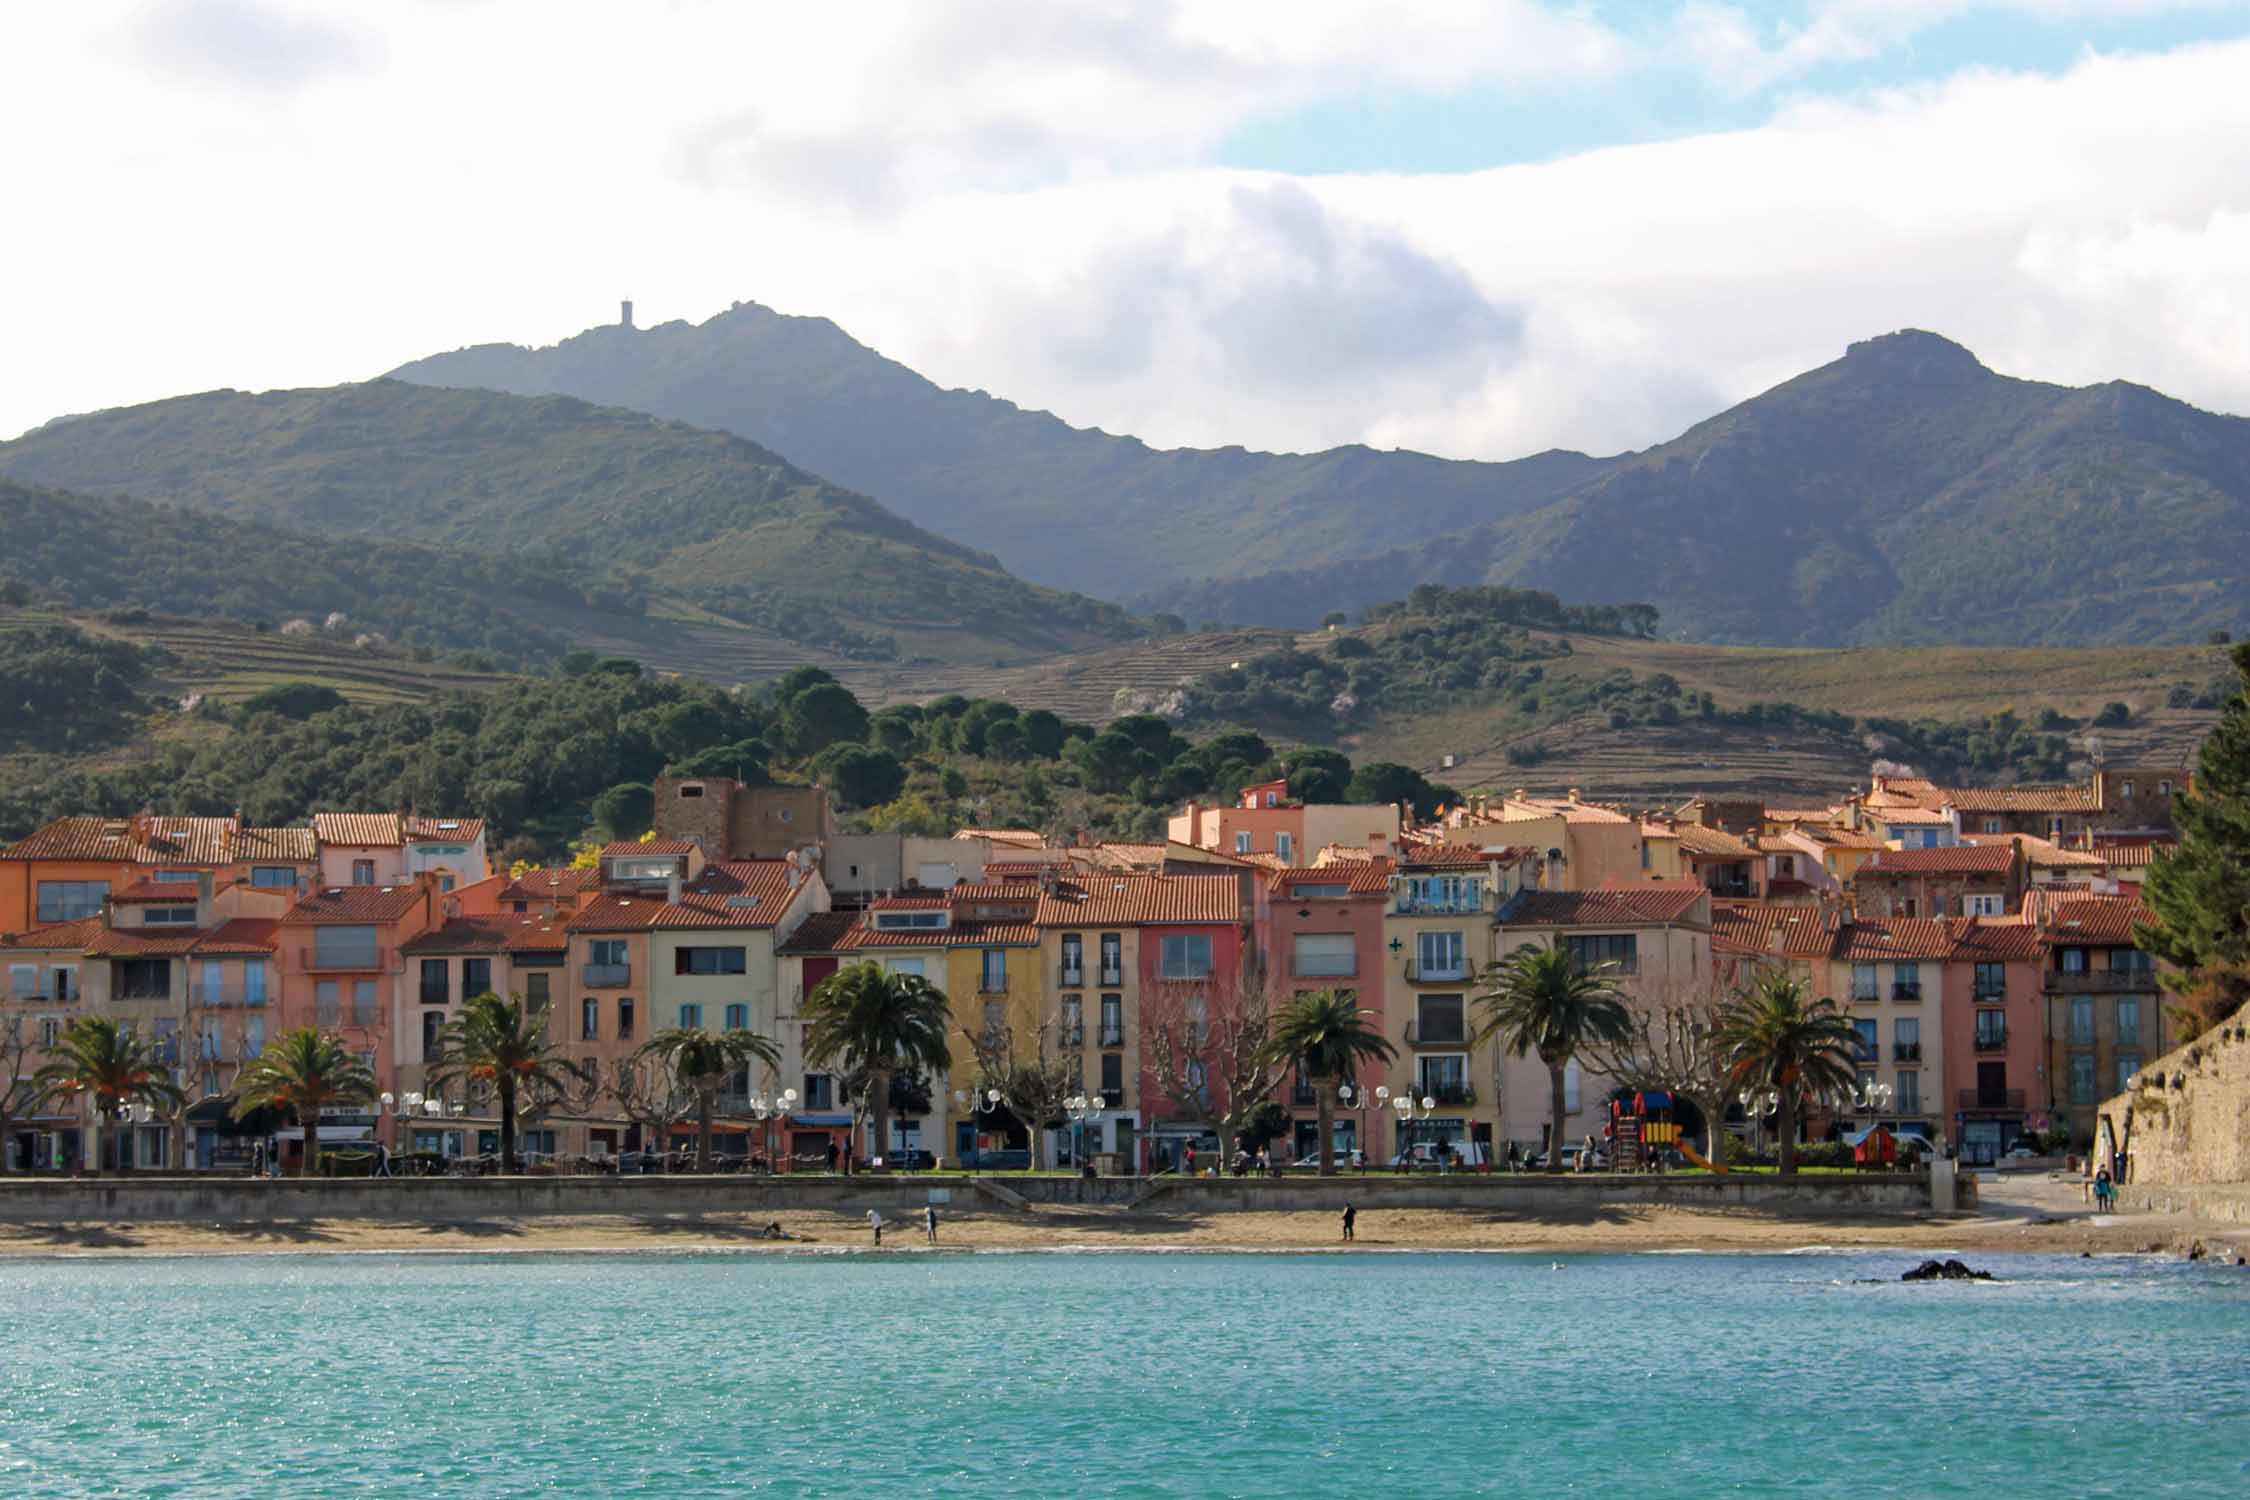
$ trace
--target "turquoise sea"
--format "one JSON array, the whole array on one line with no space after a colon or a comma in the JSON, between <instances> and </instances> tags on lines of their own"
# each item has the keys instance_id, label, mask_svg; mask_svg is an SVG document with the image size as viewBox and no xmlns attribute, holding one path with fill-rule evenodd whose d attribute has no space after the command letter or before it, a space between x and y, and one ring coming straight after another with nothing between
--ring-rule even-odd
<instances>
[{"instance_id":1,"label":"turquoise sea","mask_svg":"<svg viewBox=\"0 0 2250 1500\"><path fill-rule=\"evenodd\" d=\"M1989 1258L2000 1285L1899 1285L1904 1255L1550 1257L1460 1254L377 1255L0 1262L0 1497L338 1497L1087 1496L1673 1496L2232 1496L2250 1484L2250 1272L2139 1259Z\"/></svg>"}]
</instances>

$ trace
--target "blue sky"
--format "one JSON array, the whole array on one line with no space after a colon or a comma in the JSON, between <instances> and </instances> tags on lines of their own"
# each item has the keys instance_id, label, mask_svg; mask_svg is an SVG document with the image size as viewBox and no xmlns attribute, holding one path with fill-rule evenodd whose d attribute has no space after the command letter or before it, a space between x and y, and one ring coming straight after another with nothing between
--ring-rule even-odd
<instances>
[{"instance_id":1,"label":"blue sky","mask_svg":"<svg viewBox=\"0 0 2250 1500\"><path fill-rule=\"evenodd\" d=\"M1971 68L2057 76L2091 53L2150 53L2250 36L2250 4L2206 4L1961 4L1919 25L1904 18L1875 23L1870 55L1807 60L1765 80L1732 76L1679 52L1676 35L1684 5L1612 2L1564 9L1585 14L1636 42L1628 62L1600 78L1482 82L1450 91L1393 85L1362 88L1245 121L1220 142L1217 165L1300 174L1460 172L1555 159L1585 151L1758 126L1792 102L1812 97L1861 98L1881 90L1937 83ZM1815 0L1762 0L1728 6L1767 47L1779 48L1833 7Z\"/></svg>"}]
</instances>

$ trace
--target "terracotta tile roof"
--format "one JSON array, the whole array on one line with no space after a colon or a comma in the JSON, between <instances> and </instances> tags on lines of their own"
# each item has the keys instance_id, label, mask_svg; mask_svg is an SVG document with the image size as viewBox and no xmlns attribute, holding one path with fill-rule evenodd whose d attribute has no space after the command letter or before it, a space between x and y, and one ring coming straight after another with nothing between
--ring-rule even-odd
<instances>
[{"instance_id":1,"label":"terracotta tile roof","mask_svg":"<svg viewBox=\"0 0 2250 1500\"><path fill-rule=\"evenodd\" d=\"M985 879L998 881L1027 879L1036 880L1047 874L1056 873L1061 867L1051 862L1007 861L993 861L985 866Z\"/></svg>"},{"instance_id":2,"label":"terracotta tile roof","mask_svg":"<svg viewBox=\"0 0 2250 1500\"><path fill-rule=\"evenodd\" d=\"M236 823L230 818L156 818L136 819L71 816L54 820L0 851L0 858L105 861L134 864L219 866L230 862L229 844Z\"/></svg>"},{"instance_id":3,"label":"terracotta tile roof","mask_svg":"<svg viewBox=\"0 0 2250 1500\"><path fill-rule=\"evenodd\" d=\"M1836 806L1814 809L1802 809L1766 808L1765 818L1770 822L1819 823L1832 821L1842 815L1843 808Z\"/></svg>"},{"instance_id":4,"label":"terracotta tile roof","mask_svg":"<svg viewBox=\"0 0 2250 1500\"><path fill-rule=\"evenodd\" d=\"M0 934L0 949L83 952L104 925L99 917L89 917L68 922L44 925L13 934Z\"/></svg>"},{"instance_id":5,"label":"terracotta tile roof","mask_svg":"<svg viewBox=\"0 0 2250 1500\"><path fill-rule=\"evenodd\" d=\"M157 928L104 928L96 931L85 947L89 956L126 957L186 957L206 935L201 929Z\"/></svg>"},{"instance_id":6,"label":"terracotta tile roof","mask_svg":"<svg viewBox=\"0 0 2250 1500\"><path fill-rule=\"evenodd\" d=\"M1019 880L1015 881L989 881L978 884L960 883L944 892L948 902L955 905L967 902L1028 903L1036 899L1039 889L1038 880Z\"/></svg>"},{"instance_id":7,"label":"terracotta tile roof","mask_svg":"<svg viewBox=\"0 0 2250 1500\"><path fill-rule=\"evenodd\" d=\"M1884 849L1860 865L1852 877L1856 880L1949 874L2003 875L2011 869L2018 855L2012 845L1957 845L1948 847L1898 850Z\"/></svg>"},{"instance_id":8,"label":"terracotta tile roof","mask_svg":"<svg viewBox=\"0 0 2250 1500\"><path fill-rule=\"evenodd\" d=\"M1956 944L1954 959L1962 961L2002 962L2013 960L2039 960L2043 955L2045 936L2037 926L2021 919L1972 918L1949 918Z\"/></svg>"},{"instance_id":9,"label":"terracotta tile roof","mask_svg":"<svg viewBox=\"0 0 2250 1500\"><path fill-rule=\"evenodd\" d=\"M1282 859L1278 854L1270 852L1254 852L1238 857L1244 864L1254 867L1275 870L1294 868L1289 861Z\"/></svg>"},{"instance_id":10,"label":"terracotta tile roof","mask_svg":"<svg viewBox=\"0 0 2250 1500\"><path fill-rule=\"evenodd\" d=\"M1886 826L1950 826L1951 818L1940 810L1921 807L1901 806L1869 809L1868 817Z\"/></svg>"},{"instance_id":11,"label":"terracotta tile roof","mask_svg":"<svg viewBox=\"0 0 2250 1500\"><path fill-rule=\"evenodd\" d=\"M1805 959L1823 959L1829 954L1837 924L1837 914L1812 907L1765 902L1713 901L1711 943L1714 952L1775 954L1774 939L1777 932L1782 936L1781 956Z\"/></svg>"},{"instance_id":12,"label":"terracotta tile roof","mask_svg":"<svg viewBox=\"0 0 2250 1500\"><path fill-rule=\"evenodd\" d=\"M195 947L196 955L268 955L277 951L279 944L279 918L235 918L221 924L209 932Z\"/></svg>"},{"instance_id":13,"label":"terracotta tile roof","mask_svg":"<svg viewBox=\"0 0 2250 1500\"><path fill-rule=\"evenodd\" d=\"M681 839L620 840L605 844L599 852L599 857L604 860L616 858L678 856L689 854L699 847L690 840Z\"/></svg>"},{"instance_id":14,"label":"terracotta tile roof","mask_svg":"<svg viewBox=\"0 0 2250 1500\"><path fill-rule=\"evenodd\" d=\"M2069 896L2054 901L2050 906L2044 932L2049 946L2070 946L2087 943L2116 946L2134 945L2134 925L2153 923L2153 916L2136 898L2111 896Z\"/></svg>"},{"instance_id":15,"label":"terracotta tile roof","mask_svg":"<svg viewBox=\"0 0 2250 1500\"><path fill-rule=\"evenodd\" d=\"M1558 799L1525 798L1511 799L1502 811L1501 822L1519 821L1548 816L1560 816L1569 822L1614 823L1636 821L1613 809L1595 804Z\"/></svg>"},{"instance_id":16,"label":"terracotta tile roof","mask_svg":"<svg viewBox=\"0 0 2250 1500\"><path fill-rule=\"evenodd\" d=\"M2098 846L2094 854L2111 870L2144 869L2169 853L2174 846L2169 844L2112 844Z\"/></svg>"},{"instance_id":17,"label":"terracotta tile roof","mask_svg":"<svg viewBox=\"0 0 2250 1500\"><path fill-rule=\"evenodd\" d=\"M1040 926L1071 926L1157 924L1237 924L1242 918L1242 894L1238 877L1227 875L1120 875L1091 875L1060 883L1053 891L1042 891L1035 922Z\"/></svg>"},{"instance_id":18,"label":"terracotta tile roof","mask_svg":"<svg viewBox=\"0 0 2250 1500\"><path fill-rule=\"evenodd\" d=\"M504 950L510 937L523 927L545 925L555 929L555 941L549 946L560 947L565 945L558 926L549 919L533 914L511 914L452 918L401 945L401 951L408 954L496 953Z\"/></svg>"},{"instance_id":19,"label":"terracotta tile roof","mask_svg":"<svg viewBox=\"0 0 2250 1500\"><path fill-rule=\"evenodd\" d=\"M948 893L939 890L925 892L899 893L878 897L869 904L871 909L882 910L945 910L950 905Z\"/></svg>"},{"instance_id":20,"label":"terracotta tile roof","mask_svg":"<svg viewBox=\"0 0 2250 1500\"><path fill-rule=\"evenodd\" d=\"M1910 961L1944 960L1953 954L1954 936L1945 918L1898 918L1894 919L1857 919L1844 925L1831 955L1838 960L1865 962L1898 959Z\"/></svg>"},{"instance_id":21,"label":"terracotta tile roof","mask_svg":"<svg viewBox=\"0 0 2250 1500\"><path fill-rule=\"evenodd\" d=\"M807 954L839 951L843 946L842 940L858 923L858 914L850 911L830 911L809 913L778 947L777 952Z\"/></svg>"},{"instance_id":22,"label":"terracotta tile roof","mask_svg":"<svg viewBox=\"0 0 2250 1500\"><path fill-rule=\"evenodd\" d=\"M1757 851L1764 854L1807 855L1808 852L1803 845L1793 841L1795 835L1778 835L1760 834L1756 840Z\"/></svg>"},{"instance_id":23,"label":"terracotta tile roof","mask_svg":"<svg viewBox=\"0 0 2250 1500\"><path fill-rule=\"evenodd\" d=\"M1963 840L1972 844L2006 846L2012 844L2022 849L2029 866L2045 869L2073 869L2097 871L2107 868L2108 862L2098 854L2068 849L2042 838L2023 834L1965 834Z\"/></svg>"},{"instance_id":24,"label":"terracotta tile roof","mask_svg":"<svg viewBox=\"0 0 2250 1500\"><path fill-rule=\"evenodd\" d=\"M1093 847L1089 852L1095 856L1095 862L1108 867L1123 868L1153 869L1161 866L1169 852L1169 845L1164 843L1114 841L1105 841Z\"/></svg>"},{"instance_id":25,"label":"terracotta tile roof","mask_svg":"<svg viewBox=\"0 0 2250 1500\"><path fill-rule=\"evenodd\" d=\"M876 948L908 948L941 950L949 945L953 927L935 928L880 928L864 914L860 921L835 942L837 951L854 952Z\"/></svg>"},{"instance_id":26,"label":"terracotta tile roof","mask_svg":"<svg viewBox=\"0 0 2250 1500\"><path fill-rule=\"evenodd\" d=\"M1388 895L1390 876L1387 864L1362 861L1275 872L1269 879L1269 889L1278 897L1286 899L1289 891L1299 886L1335 886L1341 884L1350 896Z\"/></svg>"},{"instance_id":27,"label":"terracotta tile roof","mask_svg":"<svg viewBox=\"0 0 2250 1500\"><path fill-rule=\"evenodd\" d=\"M601 888L600 869L582 869L571 867L540 867L525 871L503 888L497 899L504 902L523 901L545 901L574 902L581 894Z\"/></svg>"},{"instance_id":28,"label":"terracotta tile roof","mask_svg":"<svg viewBox=\"0 0 2250 1500\"><path fill-rule=\"evenodd\" d=\"M476 818L426 817L409 815L402 822L402 831L409 842L468 843L480 838L484 831L484 820Z\"/></svg>"},{"instance_id":29,"label":"terracotta tile roof","mask_svg":"<svg viewBox=\"0 0 2250 1500\"><path fill-rule=\"evenodd\" d=\"M1689 919L1709 893L1698 881L1659 879L1635 882L1613 881L1591 890L1555 892L1524 890L1509 899L1498 916L1502 927L1539 926L1607 926L1669 924Z\"/></svg>"},{"instance_id":30,"label":"terracotta tile roof","mask_svg":"<svg viewBox=\"0 0 2250 1500\"><path fill-rule=\"evenodd\" d=\"M966 827L956 831L951 837L958 839L982 839L995 843L1037 848L1045 846L1044 836L1034 829L982 828Z\"/></svg>"},{"instance_id":31,"label":"terracotta tile roof","mask_svg":"<svg viewBox=\"0 0 2250 1500\"><path fill-rule=\"evenodd\" d=\"M473 818L430 817L389 813L314 813L313 830L323 845L372 846L397 847L409 842L473 842L484 833L484 820Z\"/></svg>"},{"instance_id":32,"label":"terracotta tile roof","mask_svg":"<svg viewBox=\"0 0 2250 1500\"><path fill-rule=\"evenodd\" d=\"M683 887L678 903L670 903L661 895L605 893L567 922L572 932L629 931L651 929L756 928L775 927L800 888L790 882L791 866L785 859L714 862Z\"/></svg>"},{"instance_id":33,"label":"terracotta tile roof","mask_svg":"<svg viewBox=\"0 0 2250 1500\"><path fill-rule=\"evenodd\" d=\"M1887 845L1878 835L1848 829L1819 826L1807 826L1797 830L1800 835L1814 840L1823 846L1844 849L1881 850Z\"/></svg>"},{"instance_id":34,"label":"terracotta tile roof","mask_svg":"<svg viewBox=\"0 0 2250 1500\"><path fill-rule=\"evenodd\" d=\"M1312 868L1320 868L1341 863L1368 863L1383 858L1366 846L1329 844L1324 846L1316 853Z\"/></svg>"},{"instance_id":35,"label":"terracotta tile roof","mask_svg":"<svg viewBox=\"0 0 2250 1500\"><path fill-rule=\"evenodd\" d=\"M2045 786L2040 787L1982 788L1945 788L1939 794L1944 804L1962 812L2087 812L2099 810L2094 788L2087 786Z\"/></svg>"},{"instance_id":36,"label":"terracotta tile roof","mask_svg":"<svg viewBox=\"0 0 2250 1500\"><path fill-rule=\"evenodd\" d=\"M1493 863L1513 863L1533 852L1526 846L1495 846L1489 850L1471 845L1444 844L1420 846L1401 850L1397 864L1403 869L1482 869Z\"/></svg>"},{"instance_id":37,"label":"terracotta tile roof","mask_svg":"<svg viewBox=\"0 0 2250 1500\"><path fill-rule=\"evenodd\" d=\"M112 891L109 898L112 904L141 904L192 905L198 900L198 883L186 881L165 881L143 878Z\"/></svg>"},{"instance_id":38,"label":"terracotta tile roof","mask_svg":"<svg viewBox=\"0 0 2250 1500\"><path fill-rule=\"evenodd\" d=\"M317 840L312 827L241 827L236 832L233 842L233 856L236 862L311 863L318 858Z\"/></svg>"},{"instance_id":39,"label":"terracotta tile roof","mask_svg":"<svg viewBox=\"0 0 2250 1500\"><path fill-rule=\"evenodd\" d=\"M329 923L379 924L399 920L428 898L429 887L417 881L387 886L370 885L321 888L305 896L281 919L284 925L296 926Z\"/></svg>"},{"instance_id":40,"label":"terracotta tile roof","mask_svg":"<svg viewBox=\"0 0 2250 1500\"><path fill-rule=\"evenodd\" d=\"M1732 833L1699 825L1682 823L1675 829L1684 852L1691 856L1743 860L1755 858L1759 852L1757 847Z\"/></svg>"}]
</instances>

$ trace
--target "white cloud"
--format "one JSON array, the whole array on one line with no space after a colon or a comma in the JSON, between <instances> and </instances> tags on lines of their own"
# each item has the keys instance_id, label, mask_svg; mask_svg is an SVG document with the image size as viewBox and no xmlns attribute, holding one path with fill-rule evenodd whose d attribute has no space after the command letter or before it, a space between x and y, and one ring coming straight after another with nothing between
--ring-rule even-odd
<instances>
[{"instance_id":1,"label":"white cloud","mask_svg":"<svg viewBox=\"0 0 2250 1500\"><path fill-rule=\"evenodd\" d=\"M475 340L551 341L636 298L643 319L707 316L740 297L825 316L924 373L1160 442L1306 448L1356 440L1483 456L1644 445L1880 330L1915 324L1959 337L1999 369L2071 380L2136 378L2214 408L2250 411L2250 230L2250 44L2085 61L2060 78L1977 73L1852 103L1802 99L1761 128L1458 176L1291 178L1204 167L1211 145L1244 118L1384 79L1443 89L1476 78L1611 78L1640 65L1625 43L1574 7L1414 7L1393 27L1346 6L1082 8L1036 5L612 9L497 1L385 8L353 66L314 46L271 87L212 89L208 73L157 72L113 41L130 11L16 8L0 13L0 42L45 60L0 100L0 132L43 145L12 162L10 354L0 365L0 433L67 412L204 388L332 383ZM330 13L270 5L288 36Z\"/></svg>"}]
</instances>

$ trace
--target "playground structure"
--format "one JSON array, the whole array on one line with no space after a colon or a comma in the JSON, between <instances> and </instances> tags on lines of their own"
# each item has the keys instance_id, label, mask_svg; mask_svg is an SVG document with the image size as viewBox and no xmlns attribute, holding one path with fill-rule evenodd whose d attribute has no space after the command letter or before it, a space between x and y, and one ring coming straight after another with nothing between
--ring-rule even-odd
<instances>
[{"instance_id":1,"label":"playground structure","mask_svg":"<svg viewBox=\"0 0 2250 1500\"><path fill-rule=\"evenodd\" d=\"M1694 1150L1676 1118L1672 1095L1662 1091L1643 1091L1611 1100L1609 1129L1611 1170L1629 1173L1661 1168L1658 1153L1670 1149L1691 1165L1717 1173L1726 1173L1725 1166L1712 1163Z\"/></svg>"}]
</instances>

